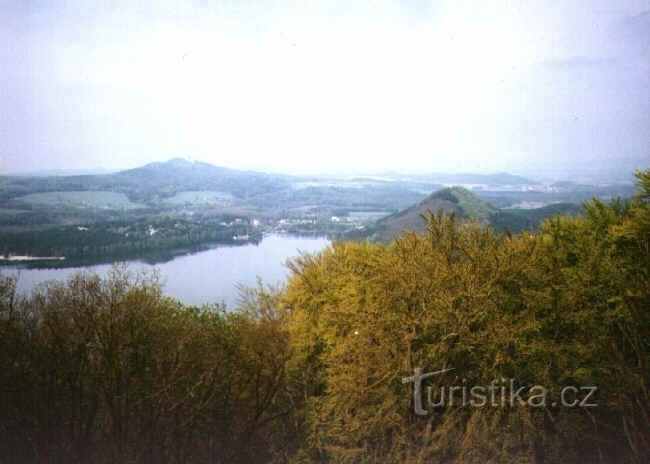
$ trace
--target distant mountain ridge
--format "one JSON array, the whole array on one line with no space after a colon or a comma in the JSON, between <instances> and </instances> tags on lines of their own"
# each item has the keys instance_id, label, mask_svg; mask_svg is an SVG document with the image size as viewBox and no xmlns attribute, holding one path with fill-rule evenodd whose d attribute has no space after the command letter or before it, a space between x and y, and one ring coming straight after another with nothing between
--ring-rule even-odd
<instances>
[{"instance_id":1,"label":"distant mountain ridge","mask_svg":"<svg viewBox=\"0 0 650 464\"><path fill-rule=\"evenodd\" d=\"M406 228L417 230L424 224L420 216L428 210L454 212L462 218L472 218L517 231L539 222L534 213L514 213L499 209L525 202L545 204L561 202L578 203L595 195L610 197L625 194L621 189L603 188L575 185L537 188L525 178L507 173L487 174L427 174L408 176L329 178L295 176L240 170L217 166L204 162L175 158L164 162L156 162L114 173L56 176L0 176L0 207L9 210L6 216L25 208L46 214L55 203L58 208L84 210L96 204L97 192L108 192L101 198L108 202L94 209L122 210L127 200L149 214L192 214L199 210L245 216L251 215L278 218L303 218L307 216L321 224L331 223L333 218L350 227L367 226L382 237L392 237ZM380 221L375 228L369 219L399 211ZM468 188L454 187L444 188L450 181ZM119 198L108 194L119 194L125 197L117 203L109 199ZM86 200L80 192L89 192ZM431 195L420 201L423 196L433 191Z\"/></svg>"},{"instance_id":2,"label":"distant mountain ridge","mask_svg":"<svg viewBox=\"0 0 650 464\"><path fill-rule=\"evenodd\" d=\"M165 162L155 162L136 168L105 174L94 174L40 177L3 176L4 193L8 198L22 194L23 189L32 192L103 190L124 193L132 200L140 202L171 196L180 191L193 190L215 190L230 194L239 198L247 198L273 190L286 189L290 186L286 180L289 176L275 175L218 167L208 163L188 161L179 157Z\"/></svg>"},{"instance_id":3,"label":"distant mountain ridge","mask_svg":"<svg viewBox=\"0 0 650 464\"><path fill-rule=\"evenodd\" d=\"M413 177L420 180L427 180L435 183L451 185L475 185L498 186L508 185L517 186L537 184L537 182L520 176L504 172L487 174L463 173L435 173L418 175Z\"/></svg>"},{"instance_id":4,"label":"distant mountain ridge","mask_svg":"<svg viewBox=\"0 0 650 464\"><path fill-rule=\"evenodd\" d=\"M146 192L157 191L158 196L167 196L183 190L213 190L228 193L240 198L246 198L277 189L287 188L286 176L268 174L251 171L243 171L222 167L199 161L190 161L180 158L175 158L168 161L150 163L141 167L118 172L113 174L107 180L111 183L131 185L138 182L135 198L143 196Z\"/></svg>"},{"instance_id":5,"label":"distant mountain ridge","mask_svg":"<svg viewBox=\"0 0 650 464\"><path fill-rule=\"evenodd\" d=\"M244 202L256 197L266 205L275 200L291 201L297 195L294 188L297 183L307 180L319 181L318 177L306 177L241 170L217 166L201 161L191 161L181 158L174 158L167 161L150 163L140 167L109 173L92 173L44 176L0 176L4 190L0 193L0 201L31 193L43 193L57 191L108 191L125 194L130 200L137 203L154 204L183 191L215 191L230 195ZM354 178L340 180L342 189L338 186L319 185L321 191L330 195L340 195L354 196L354 182L361 182L369 189L359 195L359 199L377 207L394 207L396 202L383 200L394 191L406 199L407 203L399 202L399 208L403 208L419 194L450 182L466 185L518 185L532 182L521 177L506 173L491 174L425 174L417 176L401 176L383 179ZM337 200L338 204L354 204L350 198L343 200ZM319 198L316 194L313 198L305 198L303 202L312 203ZM308 195L311 191L305 190L301 194ZM404 178L411 178L410 182L405 182Z\"/></svg>"}]
</instances>

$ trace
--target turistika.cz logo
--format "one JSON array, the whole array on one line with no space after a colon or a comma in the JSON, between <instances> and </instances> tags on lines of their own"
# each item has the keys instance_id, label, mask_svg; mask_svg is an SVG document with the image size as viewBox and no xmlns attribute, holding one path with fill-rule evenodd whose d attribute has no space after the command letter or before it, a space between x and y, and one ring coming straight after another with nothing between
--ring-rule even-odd
<instances>
[{"instance_id":1,"label":"turistika.cz logo","mask_svg":"<svg viewBox=\"0 0 650 464\"><path fill-rule=\"evenodd\" d=\"M437 389L431 386L426 387L426 400L428 406L434 409L455 406L480 408L485 407L509 407L524 406L533 408L554 407L560 406L573 408L578 407L597 407L593 397L597 390L597 386L566 386L561 389L558 401L553 401L549 398L548 389L539 385L529 386L520 386L514 378L508 379L494 379L487 385L468 385L467 379L462 379L459 384L449 386L439 385ZM413 383L413 405L415 414L423 416L429 414L423 403L423 380L455 370L452 368L444 369L439 371L424 373L421 368L415 368L412 376L402 378L402 384Z\"/></svg>"}]
</instances>

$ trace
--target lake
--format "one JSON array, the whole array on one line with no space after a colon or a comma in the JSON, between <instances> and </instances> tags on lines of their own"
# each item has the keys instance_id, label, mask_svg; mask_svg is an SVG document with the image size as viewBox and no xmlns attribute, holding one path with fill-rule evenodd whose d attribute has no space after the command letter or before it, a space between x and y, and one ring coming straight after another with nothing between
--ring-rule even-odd
<instances>
[{"instance_id":1,"label":"lake","mask_svg":"<svg viewBox=\"0 0 650 464\"><path fill-rule=\"evenodd\" d=\"M322 250L331 243L327 238L311 238L280 235L267 235L258 245L250 244L238 246L222 246L191 254L179 256L167 262L153 265L138 261L128 261L128 268L133 271L158 271L164 288L164 293L190 305L198 305L224 301L230 306L236 301L238 294L236 287L238 283L249 286L255 286L258 275L267 285L285 281L289 272L285 265L287 259L297 256L301 252L313 253ZM18 275L18 290L22 293L29 292L41 283L52 280L62 280L79 271L89 271L104 277L111 268L112 264L103 264L79 267L61 268L23 268L17 265L1 266L0 273Z\"/></svg>"}]
</instances>

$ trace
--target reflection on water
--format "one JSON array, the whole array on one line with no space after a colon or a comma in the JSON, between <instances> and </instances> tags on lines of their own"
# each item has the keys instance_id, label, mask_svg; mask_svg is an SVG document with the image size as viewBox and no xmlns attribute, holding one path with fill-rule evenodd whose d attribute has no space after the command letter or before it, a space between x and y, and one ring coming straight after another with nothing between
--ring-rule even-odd
<instances>
[{"instance_id":1,"label":"reflection on water","mask_svg":"<svg viewBox=\"0 0 650 464\"><path fill-rule=\"evenodd\" d=\"M325 238L310 238L276 235L268 235L258 244L228 247L220 247L192 254L177 257L168 262L152 265L139 261L129 261L129 269L136 271L158 270L166 294L188 304L200 304L224 301L230 305L236 301L237 295L236 284L255 285L257 276L261 277L265 283L273 284L284 280L288 273L285 263L287 259L296 256L301 252L316 252L326 247L330 242ZM63 279L83 269L103 276L112 268L109 264L67 268L27 269L16 266L2 266L0 271L5 274L19 274L18 288L20 292L27 292L43 282L54 279Z\"/></svg>"}]
</instances>

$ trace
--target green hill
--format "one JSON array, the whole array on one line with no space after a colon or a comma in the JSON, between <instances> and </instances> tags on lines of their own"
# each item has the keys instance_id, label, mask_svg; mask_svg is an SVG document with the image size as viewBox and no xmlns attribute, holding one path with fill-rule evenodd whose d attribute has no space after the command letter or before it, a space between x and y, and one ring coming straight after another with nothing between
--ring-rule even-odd
<instances>
[{"instance_id":1,"label":"green hill","mask_svg":"<svg viewBox=\"0 0 650 464\"><path fill-rule=\"evenodd\" d=\"M284 176L224 168L201 162L192 162L178 158L163 162L151 163L141 167L108 174L40 177L1 177L0 202L35 193L97 191L107 191L126 195L131 202L138 203L155 203L160 199L172 198L180 192L193 191L212 191L245 200L258 195L271 192L276 193L289 188L288 177Z\"/></svg>"},{"instance_id":2,"label":"green hill","mask_svg":"<svg viewBox=\"0 0 650 464\"><path fill-rule=\"evenodd\" d=\"M368 229L364 236L373 240L386 242L392 240L407 230L423 234L425 227L425 221L424 216L429 212L436 213L441 210L447 214L454 213L462 220L477 220L488 224L499 233L506 230L516 233L526 230L537 230L544 219L557 215L569 214L574 215L581 211L581 206L574 203L558 203L532 209L498 209L469 190L461 187L451 187L434 192L423 200L410 207L379 220L374 227Z\"/></svg>"},{"instance_id":3,"label":"green hill","mask_svg":"<svg viewBox=\"0 0 650 464\"><path fill-rule=\"evenodd\" d=\"M371 238L381 241L389 241L399 235L405 230L410 230L420 233L424 231L425 225L424 215L430 212L436 213L441 210L448 214L453 212L462 219L474 219L482 221L489 220L492 214L497 212L497 209L467 189L460 187L450 187L434 192L423 200L415 205L379 220L374 228L368 232Z\"/></svg>"}]
</instances>

